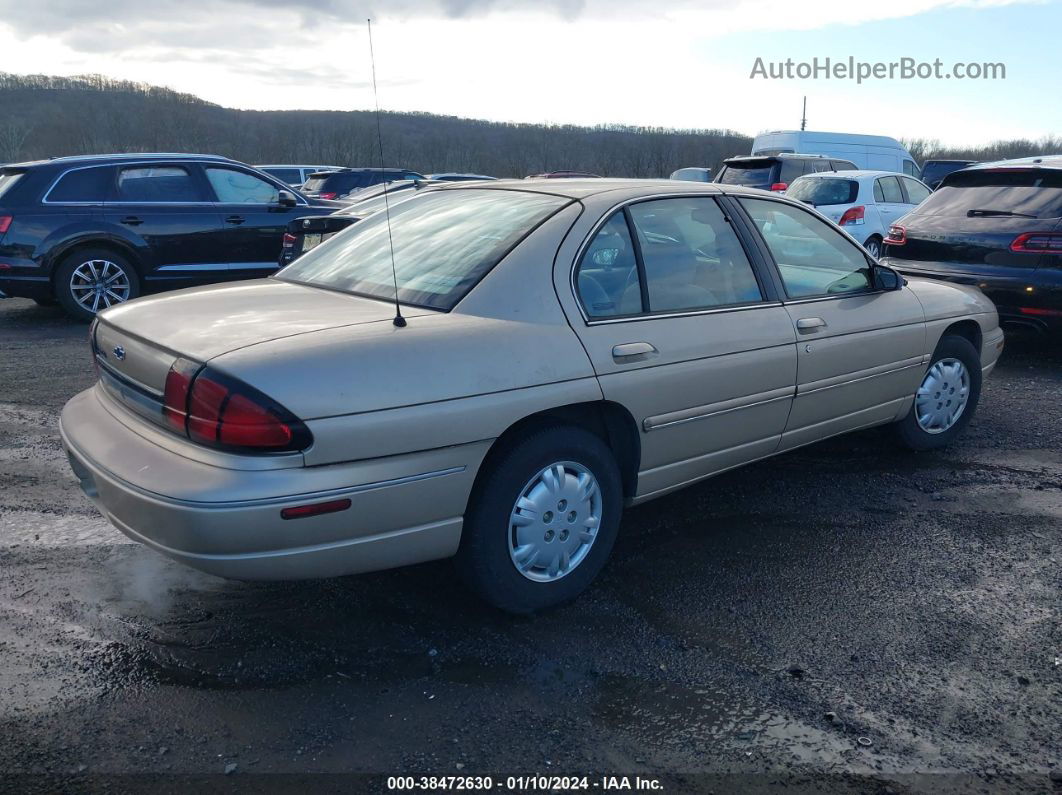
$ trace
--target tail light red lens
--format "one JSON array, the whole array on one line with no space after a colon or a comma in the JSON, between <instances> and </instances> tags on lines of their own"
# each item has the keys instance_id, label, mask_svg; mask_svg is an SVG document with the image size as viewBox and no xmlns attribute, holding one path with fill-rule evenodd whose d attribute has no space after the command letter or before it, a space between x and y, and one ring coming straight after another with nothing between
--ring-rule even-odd
<instances>
[{"instance_id":1,"label":"tail light red lens","mask_svg":"<svg viewBox=\"0 0 1062 795\"><path fill-rule=\"evenodd\" d=\"M888 245L896 246L903 245L907 242L905 227L898 225L891 225L884 242Z\"/></svg>"},{"instance_id":2,"label":"tail light red lens","mask_svg":"<svg viewBox=\"0 0 1062 795\"><path fill-rule=\"evenodd\" d=\"M9 215L0 215L0 237L7 233L13 220L13 216Z\"/></svg>"},{"instance_id":3,"label":"tail light red lens","mask_svg":"<svg viewBox=\"0 0 1062 795\"><path fill-rule=\"evenodd\" d=\"M171 367L167 375L164 387L163 410L164 417L170 428L182 434L186 434L186 430L188 407L188 399L192 381L199 369L198 364L185 359L178 359Z\"/></svg>"},{"instance_id":4,"label":"tail light red lens","mask_svg":"<svg viewBox=\"0 0 1062 795\"><path fill-rule=\"evenodd\" d=\"M778 182L773 184L772 183L770 190L773 192L782 192L786 191L788 187L788 183L782 182Z\"/></svg>"},{"instance_id":5,"label":"tail light red lens","mask_svg":"<svg viewBox=\"0 0 1062 795\"><path fill-rule=\"evenodd\" d=\"M305 425L272 399L240 381L206 367L181 359L172 366L166 380L164 415L171 428L200 444L235 451L289 452L307 448L313 439Z\"/></svg>"},{"instance_id":6,"label":"tail light red lens","mask_svg":"<svg viewBox=\"0 0 1062 795\"><path fill-rule=\"evenodd\" d=\"M319 198L329 200L335 199L339 195L335 192L319 192Z\"/></svg>"},{"instance_id":7,"label":"tail light red lens","mask_svg":"<svg viewBox=\"0 0 1062 795\"><path fill-rule=\"evenodd\" d=\"M289 248L293 247L297 239L296 236L289 233L284 233L282 240L282 244L283 248Z\"/></svg>"},{"instance_id":8,"label":"tail light red lens","mask_svg":"<svg viewBox=\"0 0 1062 795\"><path fill-rule=\"evenodd\" d=\"M839 221L839 226L852 225L856 225L865 223L865 206L854 206L845 211L842 215Z\"/></svg>"},{"instance_id":9,"label":"tail light red lens","mask_svg":"<svg viewBox=\"0 0 1062 795\"><path fill-rule=\"evenodd\" d=\"M1062 253L1062 234L1052 233L1025 233L1020 235L1011 243L1010 248L1013 252L1030 253Z\"/></svg>"}]
</instances>

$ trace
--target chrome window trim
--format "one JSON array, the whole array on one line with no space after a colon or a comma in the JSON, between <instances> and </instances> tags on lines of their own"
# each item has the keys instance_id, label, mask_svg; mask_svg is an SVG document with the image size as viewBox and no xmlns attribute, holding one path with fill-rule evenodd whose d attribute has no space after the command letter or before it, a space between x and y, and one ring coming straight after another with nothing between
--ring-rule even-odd
<instances>
[{"instance_id":1,"label":"chrome window trim","mask_svg":"<svg viewBox=\"0 0 1062 795\"><path fill-rule=\"evenodd\" d=\"M226 204L207 200L194 202L137 202L119 201L73 202L49 201L48 197L59 181L69 173L94 168L126 167L157 164L165 158L145 158L135 160L119 160L113 163L97 163L65 169L52 181L42 197L41 204L52 206L99 206L103 207L139 205L156 206L201 206L213 208L231 206L249 206ZM170 164L177 165L192 163L215 166L222 165L230 167L234 170L242 170L241 165L224 159L209 159L209 157L199 156L187 159L174 157ZM291 187L279 182L273 182L273 178L266 175L278 190L293 191ZM296 206L310 206L308 201L295 191ZM103 160L114 156L96 156ZM256 206L271 207L275 205L265 204ZM258 176L263 171L251 175Z\"/></svg>"},{"instance_id":2,"label":"chrome window trim","mask_svg":"<svg viewBox=\"0 0 1062 795\"><path fill-rule=\"evenodd\" d=\"M677 312L643 313L614 317L591 318L586 312L579 295L576 282L576 273L585 252L599 230L615 213L631 204L646 201L674 198L708 198L715 199L728 195L716 188L715 192L691 191L656 193L624 199L609 207L596 222L580 244L569 270L569 285L577 308L586 326L592 326L608 324L704 315L763 308L771 306L782 306L781 302L770 301L765 297L759 302L740 304L731 304ZM738 236L739 243L744 251L744 246ZM720 207L721 211L726 214L725 208ZM750 260L750 267L755 271Z\"/></svg>"}]
</instances>

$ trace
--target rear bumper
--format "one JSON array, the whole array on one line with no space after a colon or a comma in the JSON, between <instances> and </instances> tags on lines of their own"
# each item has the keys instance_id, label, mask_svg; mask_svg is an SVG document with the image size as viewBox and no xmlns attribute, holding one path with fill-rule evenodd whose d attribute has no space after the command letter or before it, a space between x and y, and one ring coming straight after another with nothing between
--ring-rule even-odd
<instances>
[{"instance_id":1,"label":"rear bumper","mask_svg":"<svg viewBox=\"0 0 1062 795\"><path fill-rule=\"evenodd\" d=\"M238 471L193 460L161 447L136 431L138 419L120 416L124 410L104 404L108 399L92 388L71 399L62 412L60 431L74 473L91 502L125 535L187 565L220 576L238 579L298 579L328 577L389 568L452 556L457 550L465 507L475 474L489 443L483 442L421 453L324 466ZM348 498L352 507L338 512L291 520L281 518L283 508Z\"/></svg>"}]
</instances>

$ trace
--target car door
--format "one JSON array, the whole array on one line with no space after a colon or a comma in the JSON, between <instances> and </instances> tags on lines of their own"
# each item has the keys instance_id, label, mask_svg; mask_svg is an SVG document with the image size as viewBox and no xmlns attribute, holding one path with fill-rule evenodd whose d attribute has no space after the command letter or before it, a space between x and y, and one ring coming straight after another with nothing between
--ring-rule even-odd
<instances>
[{"instance_id":1,"label":"car door","mask_svg":"<svg viewBox=\"0 0 1062 795\"><path fill-rule=\"evenodd\" d=\"M205 164L203 171L216 199L216 208L225 230L224 255L234 276L238 274L250 278L269 274L276 270L288 221L301 215L321 214L328 211L317 208L310 208L299 198L295 206L282 206L279 201L279 191L287 188L241 168L224 164Z\"/></svg>"},{"instance_id":2,"label":"car door","mask_svg":"<svg viewBox=\"0 0 1062 795\"><path fill-rule=\"evenodd\" d=\"M797 391L780 446L784 450L841 432L888 421L903 411L916 390L926 361L924 311L911 289L885 290L875 288L871 261L862 249L818 214L779 200L742 197L739 201L771 254L784 296L783 301L797 339Z\"/></svg>"},{"instance_id":3,"label":"car door","mask_svg":"<svg viewBox=\"0 0 1062 795\"><path fill-rule=\"evenodd\" d=\"M635 201L610 211L588 237L564 277L579 303L579 314L572 323L590 357L605 398L625 406L633 415L641 436L641 461L637 497L641 499L771 453L777 448L794 393L796 361L794 328L758 261L751 259L739 237L751 231L733 224L725 207L711 196L688 196Z\"/></svg>"},{"instance_id":4,"label":"car door","mask_svg":"<svg viewBox=\"0 0 1062 795\"><path fill-rule=\"evenodd\" d=\"M909 211L898 177L894 176L886 176L875 179L874 186L874 198L883 224L886 229Z\"/></svg>"},{"instance_id":5,"label":"car door","mask_svg":"<svg viewBox=\"0 0 1062 795\"><path fill-rule=\"evenodd\" d=\"M168 161L122 164L115 170L115 183L103 209L105 221L111 225L137 249L143 265L145 282L199 281L225 275L228 261L215 250L213 243L221 225L215 208L199 173L193 164Z\"/></svg>"}]
</instances>

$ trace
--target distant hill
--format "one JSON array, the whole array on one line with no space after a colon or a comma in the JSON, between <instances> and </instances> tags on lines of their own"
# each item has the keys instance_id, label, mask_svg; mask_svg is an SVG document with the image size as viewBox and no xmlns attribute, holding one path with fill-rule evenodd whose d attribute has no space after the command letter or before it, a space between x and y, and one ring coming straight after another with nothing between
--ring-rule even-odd
<instances>
[{"instance_id":1,"label":"distant hill","mask_svg":"<svg viewBox=\"0 0 1062 795\"><path fill-rule=\"evenodd\" d=\"M350 165L379 165L375 119L371 111L249 111L230 109L164 88L92 75L68 78L0 73L0 163L73 154L136 151L177 151L221 154L249 163L281 162ZM382 117L386 163L425 172L459 171L521 177L531 173L565 169L587 171L605 176L659 177L683 166L706 166L716 169L723 158L751 151L751 138L725 129L679 130L611 125L589 127L502 123L429 114L385 112Z\"/></svg>"}]
</instances>

